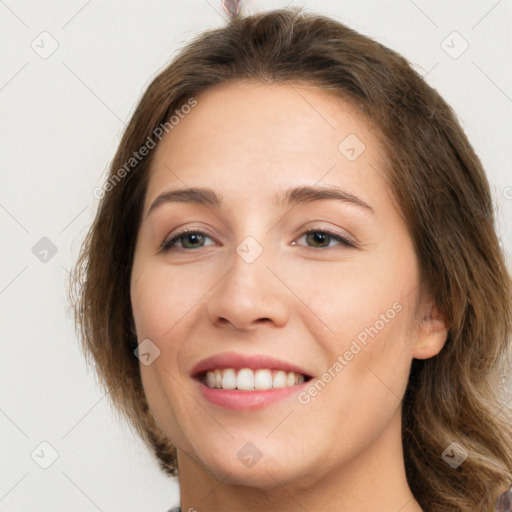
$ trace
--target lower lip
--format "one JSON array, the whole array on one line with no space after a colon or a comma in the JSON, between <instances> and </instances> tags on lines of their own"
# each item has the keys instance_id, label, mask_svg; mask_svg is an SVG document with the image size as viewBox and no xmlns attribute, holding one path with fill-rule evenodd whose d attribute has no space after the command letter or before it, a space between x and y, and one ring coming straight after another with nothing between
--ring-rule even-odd
<instances>
[{"instance_id":1,"label":"lower lip","mask_svg":"<svg viewBox=\"0 0 512 512\"><path fill-rule=\"evenodd\" d=\"M308 385L308 382L289 387L265 390L258 391L228 390L213 388L207 386L199 381L199 386L202 393L206 399L215 404L228 408L238 410L244 410L259 409L276 402L284 399L301 391L304 387Z\"/></svg>"}]
</instances>

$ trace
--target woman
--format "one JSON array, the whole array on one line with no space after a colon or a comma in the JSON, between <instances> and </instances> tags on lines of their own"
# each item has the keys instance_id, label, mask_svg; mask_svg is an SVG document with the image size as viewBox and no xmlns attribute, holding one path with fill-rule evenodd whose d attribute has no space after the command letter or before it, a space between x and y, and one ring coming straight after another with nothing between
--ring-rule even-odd
<instances>
[{"instance_id":1,"label":"woman","mask_svg":"<svg viewBox=\"0 0 512 512\"><path fill-rule=\"evenodd\" d=\"M226 27L201 34L150 84L124 133L105 185L98 193L101 203L75 269L73 298L78 326L86 355L93 361L114 405L129 418L169 475L179 476L182 511L378 510L384 512L489 511L512 482L512 436L510 404L511 308L510 279L495 232L492 201L484 170L449 106L397 53L329 18L290 8L234 19Z\"/></svg>"}]
</instances>

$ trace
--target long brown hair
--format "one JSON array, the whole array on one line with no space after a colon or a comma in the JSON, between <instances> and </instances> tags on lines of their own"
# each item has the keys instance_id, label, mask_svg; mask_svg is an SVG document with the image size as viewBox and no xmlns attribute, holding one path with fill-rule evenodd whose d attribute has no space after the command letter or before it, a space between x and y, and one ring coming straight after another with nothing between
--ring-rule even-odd
<instances>
[{"instance_id":1,"label":"long brown hair","mask_svg":"<svg viewBox=\"0 0 512 512\"><path fill-rule=\"evenodd\" d=\"M177 475L176 451L149 411L141 382L138 360L133 351L137 345L130 300L130 274L153 151L127 169L126 164L157 128L169 122L170 116L189 100L217 84L238 80L311 84L352 102L376 127L387 154L385 174L412 237L421 271L421 284L432 293L450 325L447 341L439 355L425 360L414 359L402 406L404 459L409 486L425 512L448 510L464 512L489 512L496 497L512 483L512 416L510 405L511 326L512 322L511 281L495 230L492 199L483 167L449 106L399 54L332 19L291 8L232 19L225 27L205 32L192 41L150 84L129 121L110 168L109 187L103 192L94 221L86 237L72 275L70 298L84 352L95 368L116 409L126 415L170 475ZM442 453L454 441L467 451L469 457L455 470L443 460Z\"/></svg>"}]
</instances>

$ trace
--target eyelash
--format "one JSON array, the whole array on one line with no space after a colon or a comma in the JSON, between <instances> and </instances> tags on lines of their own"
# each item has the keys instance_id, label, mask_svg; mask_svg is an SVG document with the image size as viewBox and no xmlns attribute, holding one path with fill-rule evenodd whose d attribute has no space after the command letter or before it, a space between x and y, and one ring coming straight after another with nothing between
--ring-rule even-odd
<instances>
[{"instance_id":1,"label":"eyelash","mask_svg":"<svg viewBox=\"0 0 512 512\"><path fill-rule=\"evenodd\" d=\"M300 237L312 233L320 233L329 237L341 243L338 245L354 248L358 248L358 245L333 231L326 229L311 228L302 233ZM198 230L188 229L177 234L171 239L166 239L161 243L160 248L161 252L168 252L174 248L177 241L183 236L192 234L204 236L211 238L207 233ZM311 247L309 248L320 250L331 250L336 247ZM181 247L180 249L187 251L194 251L203 247L193 249Z\"/></svg>"}]
</instances>

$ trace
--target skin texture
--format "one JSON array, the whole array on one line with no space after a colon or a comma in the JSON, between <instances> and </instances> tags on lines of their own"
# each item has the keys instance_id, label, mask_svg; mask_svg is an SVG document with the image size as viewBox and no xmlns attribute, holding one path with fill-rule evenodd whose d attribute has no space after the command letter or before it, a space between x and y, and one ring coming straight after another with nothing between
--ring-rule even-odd
<instances>
[{"instance_id":1,"label":"skin texture","mask_svg":"<svg viewBox=\"0 0 512 512\"><path fill-rule=\"evenodd\" d=\"M198 104L156 147L135 253L131 284L131 298L138 340L150 339L162 353L151 365L140 367L146 397L158 423L178 449L182 510L217 510L278 511L314 510L404 512L421 511L406 482L401 443L401 399L405 391L412 358L431 358L441 350L448 334L445 322L428 293L420 293L418 263L409 233L392 199L381 169L384 155L376 137L360 113L348 103L323 90L297 85L244 83L224 84L197 96ZM358 334L374 324L394 305L400 309L307 405L299 402L296 394L257 411L235 411L208 402L190 375L193 366L206 357L229 351L245 354L267 354L300 366L318 378L347 351ZM374 211L331 199L292 205L272 205L273 194L297 185L338 186L365 201ZM146 216L151 203L161 192L188 187L210 187L225 199L221 207L187 203L163 203ZM159 252L161 243L188 227L206 233L205 241L183 238L169 252ZM349 134L355 134L367 148L352 162L337 148ZM264 252L249 264L235 250L248 235L256 239ZM303 234L310 228L333 230L358 244L357 248L345 246L334 238L316 240ZM236 453L250 441L262 455L252 468L242 464Z\"/></svg>"}]
</instances>

